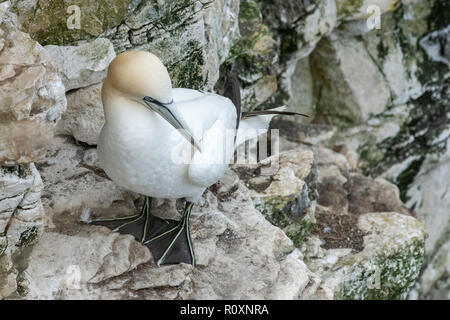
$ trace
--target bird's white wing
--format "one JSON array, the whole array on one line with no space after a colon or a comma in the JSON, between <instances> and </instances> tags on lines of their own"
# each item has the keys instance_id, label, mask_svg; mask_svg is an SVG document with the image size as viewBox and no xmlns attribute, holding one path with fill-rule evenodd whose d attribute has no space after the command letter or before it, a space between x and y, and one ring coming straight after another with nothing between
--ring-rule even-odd
<instances>
[{"instance_id":1,"label":"bird's white wing","mask_svg":"<svg viewBox=\"0 0 450 320\"><path fill-rule=\"evenodd\" d=\"M200 98L209 93L207 93L197 90L181 88L173 88L172 90L172 94L175 102L182 102Z\"/></svg>"},{"instance_id":2,"label":"bird's white wing","mask_svg":"<svg viewBox=\"0 0 450 320\"><path fill-rule=\"evenodd\" d=\"M236 109L229 99L215 94L203 94L199 92L202 96L189 100L186 95L198 96L188 90L184 92L177 92L181 94L173 97L180 111L193 132L195 137L199 143L202 151L195 150L189 166L188 175L191 182L203 187L207 187L213 184L224 174L228 167L229 161L233 155L234 149L234 139L236 132ZM177 99L186 98L186 100L177 100Z\"/></svg>"},{"instance_id":3,"label":"bird's white wing","mask_svg":"<svg viewBox=\"0 0 450 320\"><path fill-rule=\"evenodd\" d=\"M200 186L207 187L218 181L224 174L228 168L229 163L233 156L234 152L234 138L235 132L233 129L227 128L226 122L222 119L218 119L210 129L206 133L200 143L202 151L195 151L189 169L188 173L190 181Z\"/></svg>"}]
</instances>

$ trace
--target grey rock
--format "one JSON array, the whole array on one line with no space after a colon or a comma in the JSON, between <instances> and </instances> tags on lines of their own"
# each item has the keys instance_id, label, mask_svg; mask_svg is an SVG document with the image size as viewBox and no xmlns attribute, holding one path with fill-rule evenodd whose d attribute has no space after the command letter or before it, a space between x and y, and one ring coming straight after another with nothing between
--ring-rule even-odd
<instances>
[{"instance_id":1,"label":"grey rock","mask_svg":"<svg viewBox=\"0 0 450 320\"><path fill-rule=\"evenodd\" d=\"M68 134L72 136L78 141L84 142L90 145L96 145L98 137L105 120L104 115L103 107L101 99L101 91L102 83L82 88L67 94L67 110L64 114L55 131L60 134Z\"/></svg>"},{"instance_id":2,"label":"grey rock","mask_svg":"<svg viewBox=\"0 0 450 320\"><path fill-rule=\"evenodd\" d=\"M72 46L65 46L49 45L45 46L50 55L52 60L55 65L67 91L74 89L91 85L102 81L106 76L107 68L110 62L115 56L113 45L108 39L102 38Z\"/></svg>"},{"instance_id":3,"label":"grey rock","mask_svg":"<svg viewBox=\"0 0 450 320\"><path fill-rule=\"evenodd\" d=\"M200 299L204 298L227 299L249 298L294 299L299 297L310 280L311 274L301 260L300 254L293 252L292 242L280 229L272 225L254 208L247 189L232 172L227 173L214 190L205 192L205 204L193 208L191 227L197 261L197 268L184 265L157 267L147 248L129 237L115 234L103 227L91 226L78 222L83 218L134 214L138 208L135 202L136 196L119 189L100 172L93 150L70 143L70 138L58 138L46 161L39 164L46 187L43 194L46 217L46 232L33 253L27 270L28 298L69 299L118 298L171 299L176 297L186 299ZM165 218L179 219L176 202L155 199L151 212ZM50 258L53 268L46 267Z\"/></svg>"},{"instance_id":4,"label":"grey rock","mask_svg":"<svg viewBox=\"0 0 450 320\"><path fill-rule=\"evenodd\" d=\"M0 77L1 81L0 92L0 165L8 164L29 163L41 159L52 136L55 125L59 120L66 107L66 99L64 95L64 88L60 79L46 50L26 34L19 31L6 20L0 27ZM28 139L29 135L34 137L32 142Z\"/></svg>"},{"instance_id":5,"label":"grey rock","mask_svg":"<svg viewBox=\"0 0 450 320\"><path fill-rule=\"evenodd\" d=\"M384 111L390 101L390 91L382 75L366 50L362 42L335 31L333 34L323 39L319 44L312 56L312 61L315 65L320 76L318 84L322 91L317 107L320 112L332 117L335 122L359 123L368 119L371 115L375 115Z\"/></svg>"},{"instance_id":6,"label":"grey rock","mask_svg":"<svg viewBox=\"0 0 450 320\"><path fill-rule=\"evenodd\" d=\"M16 290L20 293L22 286L20 277L23 273L28 261L30 252L42 232L44 210L41 201L40 197L43 184L40 176L33 163L9 167L0 167L0 298L8 297L16 292Z\"/></svg>"}]
</instances>

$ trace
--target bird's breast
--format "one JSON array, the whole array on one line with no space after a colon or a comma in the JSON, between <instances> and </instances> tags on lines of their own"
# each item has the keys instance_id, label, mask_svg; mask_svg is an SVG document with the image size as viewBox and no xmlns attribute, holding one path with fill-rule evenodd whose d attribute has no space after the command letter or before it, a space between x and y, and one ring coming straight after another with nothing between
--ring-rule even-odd
<instances>
[{"instance_id":1,"label":"bird's breast","mask_svg":"<svg viewBox=\"0 0 450 320\"><path fill-rule=\"evenodd\" d=\"M98 150L100 164L111 179L121 186L132 191L150 196L164 198L178 198L191 196L191 193L202 193L198 188L190 183L187 174L189 165L178 158L180 152L190 149L190 145L179 132L157 114L144 109L145 112L138 112L134 114L123 114L112 121L107 121L102 129L99 139Z\"/></svg>"}]
</instances>

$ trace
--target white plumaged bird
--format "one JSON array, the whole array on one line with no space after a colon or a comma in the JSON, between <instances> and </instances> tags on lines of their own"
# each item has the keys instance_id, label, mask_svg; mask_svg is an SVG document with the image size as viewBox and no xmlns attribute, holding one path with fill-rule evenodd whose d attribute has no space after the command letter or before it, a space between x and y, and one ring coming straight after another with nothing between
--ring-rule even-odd
<instances>
[{"instance_id":1,"label":"white plumaged bird","mask_svg":"<svg viewBox=\"0 0 450 320\"><path fill-rule=\"evenodd\" d=\"M172 88L171 80L166 68L155 55L144 51L129 51L118 55L109 65L108 72L102 88L102 99L106 121L101 131L98 142L98 153L100 164L110 178L122 188L147 196L141 213L130 217L106 220L96 220L91 223L109 226L123 233L130 233L147 245L159 264L166 264L183 262L195 264L195 257L189 230L189 220L191 208L201 197L206 188L215 183L222 177L227 169L236 147L246 139L255 137L248 133L248 129L253 129L256 134L262 133L261 129L267 129L270 121L274 114L270 112L252 113L248 119L241 119L240 103L233 103L230 99L216 94L181 88ZM183 217L180 221L166 220L153 216L150 211L151 197L171 199L186 198L187 202Z\"/></svg>"}]
</instances>

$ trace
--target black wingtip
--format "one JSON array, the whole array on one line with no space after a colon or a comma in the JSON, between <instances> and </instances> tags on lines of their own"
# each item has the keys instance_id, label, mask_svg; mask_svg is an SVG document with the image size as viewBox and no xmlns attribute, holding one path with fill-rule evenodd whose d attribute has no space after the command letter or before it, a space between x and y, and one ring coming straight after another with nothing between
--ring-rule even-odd
<instances>
[{"instance_id":1,"label":"black wingtip","mask_svg":"<svg viewBox=\"0 0 450 320\"><path fill-rule=\"evenodd\" d=\"M236 67L233 63L231 70L227 73L224 85L224 90L222 95L230 99L234 105L236 109L237 116L237 120L236 127L239 127L239 123L241 116L241 103L240 86L240 82L237 75Z\"/></svg>"},{"instance_id":2,"label":"black wingtip","mask_svg":"<svg viewBox=\"0 0 450 320\"><path fill-rule=\"evenodd\" d=\"M242 119L261 115L267 115L271 114L280 115L298 115L310 118L310 116L302 113L287 111L267 110L262 110L258 111L242 112Z\"/></svg>"}]
</instances>

